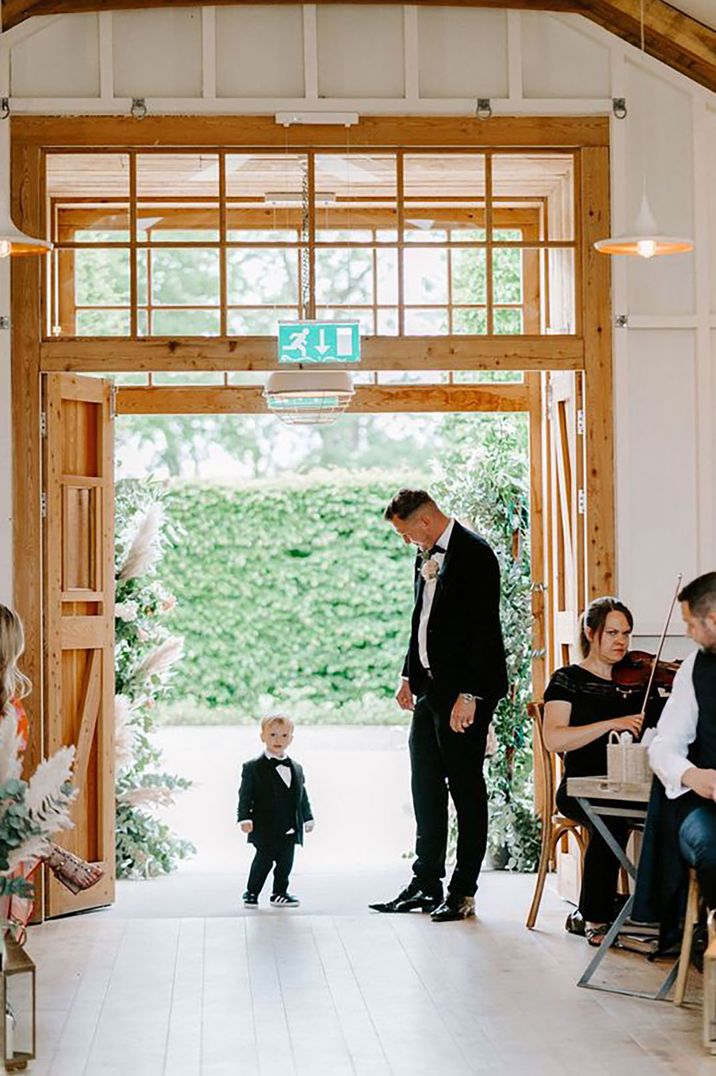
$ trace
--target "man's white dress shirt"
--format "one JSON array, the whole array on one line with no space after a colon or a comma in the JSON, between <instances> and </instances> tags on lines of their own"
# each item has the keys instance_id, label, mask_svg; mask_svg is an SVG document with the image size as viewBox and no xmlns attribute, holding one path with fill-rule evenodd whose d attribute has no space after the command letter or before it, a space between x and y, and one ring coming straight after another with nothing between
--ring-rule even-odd
<instances>
[{"instance_id":1,"label":"man's white dress shirt","mask_svg":"<svg viewBox=\"0 0 716 1076\"><path fill-rule=\"evenodd\" d=\"M429 669L429 662L427 646L427 634L428 622L434 598L437 582L437 577L424 581L421 610L418 631L418 642L419 656L421 663L425 669ZM440 546L447 551L455 521L451 518L443 532L434 544ZM445 553L435 552L431 559L437 562L441 571L444 560Z\"/></svg>"},{"instance_id":2,"label":"man's white dress shirt","mask_svg":"<svg viewBox=\"0 0 716 1076\"><path fill-rule=\"evenodd\" d=\"M687 758L688 747L695 741L698 718L698 705L693 684L693 670L698 651L694 651L685 659L675 675L671 694L659 720L656 735L649 748L649 760L652 768L662 782L668 799L675 799L690 790L681 783L683 774L694 765Z\"/></svg>"}]
</instances>

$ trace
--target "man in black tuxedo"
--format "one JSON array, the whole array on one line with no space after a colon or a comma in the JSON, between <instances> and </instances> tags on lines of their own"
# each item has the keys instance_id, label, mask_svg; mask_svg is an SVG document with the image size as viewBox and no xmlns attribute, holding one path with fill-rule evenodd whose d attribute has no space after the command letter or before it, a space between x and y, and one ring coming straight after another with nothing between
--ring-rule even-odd
<instances>
[{"instance_id":1,"label":"man in black tuxedo","mask_svg":"<svg viewBox=\"0 0 716 1076\"><path fill-rule=\"evenodd\" d=\"M487 841L487 796L483 770L487 732L497 702L507 693L507 676L499 612L500 580L497 559L486 541L443 513L425 490L400 489L383 514L407 544L415 544L419 550L415 566L415 600L409 646L396 699L402 709L413 711L409 740L412 794L417 830L413 880L394 900L370 906L381 912L430 911L434 922L462 919L474 915L474 896ZM444 901L443 894L448 827L448 789L456 810L458 830L456 865Z\"/></svg>"}]
</instances>

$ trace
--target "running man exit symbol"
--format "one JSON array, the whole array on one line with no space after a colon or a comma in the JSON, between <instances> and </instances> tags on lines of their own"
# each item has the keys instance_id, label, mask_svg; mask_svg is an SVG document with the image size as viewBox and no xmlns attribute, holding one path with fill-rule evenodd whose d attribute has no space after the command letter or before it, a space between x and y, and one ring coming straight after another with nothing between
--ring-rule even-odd
<instances>
[{"instance_id":1,"label":"running man exit symbol","mask_svg":"<svg viewBox=\"0 0 716 1076\"><path fill-rule=\"evenodd\" d=\"M301 322L280 322L278 328L278 358L280 363L354 363L360 361L360 335L358 322L347 321L337 322L303 321Z\"/></svg>"}]
</instances>

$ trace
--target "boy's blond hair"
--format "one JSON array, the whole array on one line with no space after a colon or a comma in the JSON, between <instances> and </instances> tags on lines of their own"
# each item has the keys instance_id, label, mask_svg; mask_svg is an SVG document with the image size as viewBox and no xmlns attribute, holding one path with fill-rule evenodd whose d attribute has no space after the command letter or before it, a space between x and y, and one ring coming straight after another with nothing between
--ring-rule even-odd
<instances>
[{"instance_id":1,"label":"boy's blond hair","mask_svg":"<svg viewBox=\"0 0 716 1076\"><path fill-rule=\"evenodd\" d=\"M287 715L283 713L274 713L261 718L260 727L261 734L270 726L274 724L281 724L287 726L292 732L295 727L293 720Z\"/></svg>"}]
</instances>

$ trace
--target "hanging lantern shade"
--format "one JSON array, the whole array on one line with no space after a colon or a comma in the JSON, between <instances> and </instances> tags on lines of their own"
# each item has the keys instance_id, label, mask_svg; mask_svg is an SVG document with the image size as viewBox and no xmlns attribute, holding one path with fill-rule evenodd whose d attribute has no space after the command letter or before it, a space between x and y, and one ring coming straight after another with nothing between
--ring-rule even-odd
<instances>
[{"instance_id":1,"label":"hanging lantern shade","mask_svg":"<svg viewBox=\"0 0 716 1076\"><path fill-rule=\"evenodd\" d=\"M276 371L269 374L264 390L264 396L269 409L286 424L328 424L333 422L348 406L354 394L354 388L350 373L343 371L294 371Z\"/></svg>"}]
</instances>

